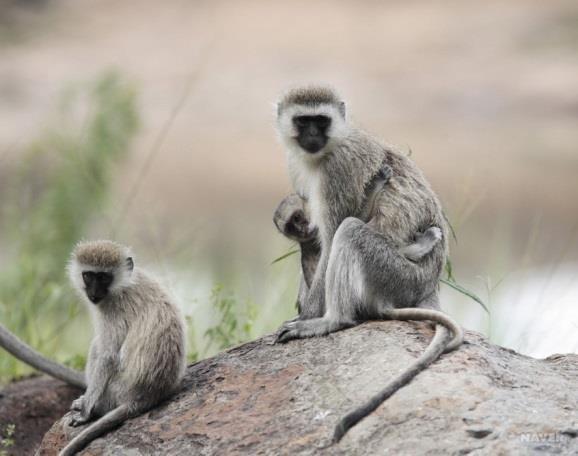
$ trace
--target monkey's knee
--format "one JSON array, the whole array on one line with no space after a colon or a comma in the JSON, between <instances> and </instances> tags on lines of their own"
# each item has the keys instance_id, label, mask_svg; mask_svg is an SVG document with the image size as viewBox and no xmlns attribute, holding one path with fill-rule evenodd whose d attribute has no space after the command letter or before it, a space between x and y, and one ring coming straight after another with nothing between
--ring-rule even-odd
<instances>
[{"instance_id":1,"label":"monkey's knee","mask_svg":"<svg viewBox=\"0 0 578 456\"><path fill-rule=\"evenodd\" d=\"M339 226L334 236L334 242L339 244L352 238L356 232L360 228L358 227L364 226L364 222L358 218L352 217L346 217L343 221Z\"/></svg>"}]
</instances>

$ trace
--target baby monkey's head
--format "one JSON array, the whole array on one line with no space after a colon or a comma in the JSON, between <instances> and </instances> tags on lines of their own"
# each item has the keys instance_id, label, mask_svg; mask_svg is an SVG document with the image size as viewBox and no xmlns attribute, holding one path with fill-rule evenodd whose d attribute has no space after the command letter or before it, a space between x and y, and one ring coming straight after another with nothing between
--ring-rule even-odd
<instances>
[{"instance_id":1,"label":"baby monkey's head","mask_svg":"<svg viewBox=\"0 0 578 456\"><path fill-rule=\"evenodd\" d=\"M285 198L279 205L275 212L273 221L279 231L286 236L300 243L313 240L316 236L318 231L316 227L312 227L308 218L303 201L298 195L294 194Z\"/></svg>"},{"instance_id":2,"label":"baby monkey's head","mask_svg":"<svg viewBox=\"0 0 578 456\"><path fill-rule=\"evenodd\" d=\"M81 242L77 244L72 253L68 269L70 279L79 294L85 297L94 304L98 304L111 295L131 285L131 278L134 267L133 256L128 248L113 241L99 241Z\"/></svg>"}]
</instances>

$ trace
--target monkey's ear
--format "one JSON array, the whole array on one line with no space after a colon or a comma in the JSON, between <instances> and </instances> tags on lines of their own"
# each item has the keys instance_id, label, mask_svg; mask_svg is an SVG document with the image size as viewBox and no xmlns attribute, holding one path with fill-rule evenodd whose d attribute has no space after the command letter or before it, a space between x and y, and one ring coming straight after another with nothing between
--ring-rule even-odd
<instances>
[{"instance_id":1,"label":"monkey's ear","mask_svg":"<svg viewBox=\"0 0 578 456\"><path fill-rule=\"evenodd\" d=\"M345 120L346 114L346 107L345 102L341 101L338 104L338 108L341 115Z\"/></svg>"},{"instance_id":2,"label":"monkey's ear","mask_svg":"<svg viewBox=\"0 0 578 456\"><path fill-rule=\"evenodd\" d=\"M134 267L134 262L132 257L128 257L126 260L126 265L129 271L132 271Z\"/></svg>"},{"instance_id":3,"label":"monkey's ear","mask_svg":"<svg viewBox=\"0 0 578 456\"><path fill-rule=\"evenodd\" d=\"M282 112L282 105L279 101L276 105L277 117L280 117Z\"/></svg>"}]
</instances>

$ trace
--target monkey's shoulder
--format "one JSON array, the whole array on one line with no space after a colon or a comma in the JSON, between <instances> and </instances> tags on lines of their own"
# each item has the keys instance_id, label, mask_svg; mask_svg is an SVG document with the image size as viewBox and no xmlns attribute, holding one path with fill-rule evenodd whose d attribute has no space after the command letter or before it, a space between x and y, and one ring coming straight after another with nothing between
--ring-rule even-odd
<instances>
[{"instance_id":1,"label":"monkey's shoulder","mask_svg":"<svg viewBox=\"0 0 578 456\"><path fill-rule=\"evenodd\" d=\"M415 162L411 158L392 147L388 146L384 146L383 151L383 164L388 166L391 168L393 175L403 178L412 179L419 181L425 181L425 177Z\"/></svg>"},{"instance_id":2,"label":"monkey's shoulder","mask_svg":"<svg viewBox=\"0 0 578 456\"><path fill-rule=\"evenodd\" d=\"M443 221L441 206L437 197L425 180L411 173L398 173L394 170L392 176L381 192L377 196L375 202L375 212L376 222L381 231L399 231L402 238L409 233L425 229L430 226L435 225L439 226Z\"/></svg>"}]
</instances>

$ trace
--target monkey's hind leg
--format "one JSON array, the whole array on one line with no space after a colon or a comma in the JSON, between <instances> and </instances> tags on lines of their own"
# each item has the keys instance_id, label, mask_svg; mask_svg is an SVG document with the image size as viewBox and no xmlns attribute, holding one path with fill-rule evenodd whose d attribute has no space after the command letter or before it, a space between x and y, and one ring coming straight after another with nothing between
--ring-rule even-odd
<instances>
[{"instance_id":1,"label":"monkey's hind leg","mask_svg":"<svg viewBox=\"0 0 578 456\"><path fill-rule=\"evenodd\" d=\"M361 268L361 262L358 251L350 244L351 226L364 223L357 219L349 218L341 224L334 237L332 247L330 252L325 280L325 292L327 309L323 317L306 320L300 320L288 322L282 326L277 336L276 342L286 342L293 339L297 339L321 336L357 325L356 314L364 305L364 279Z\"/></svg>"}]
</instances>

